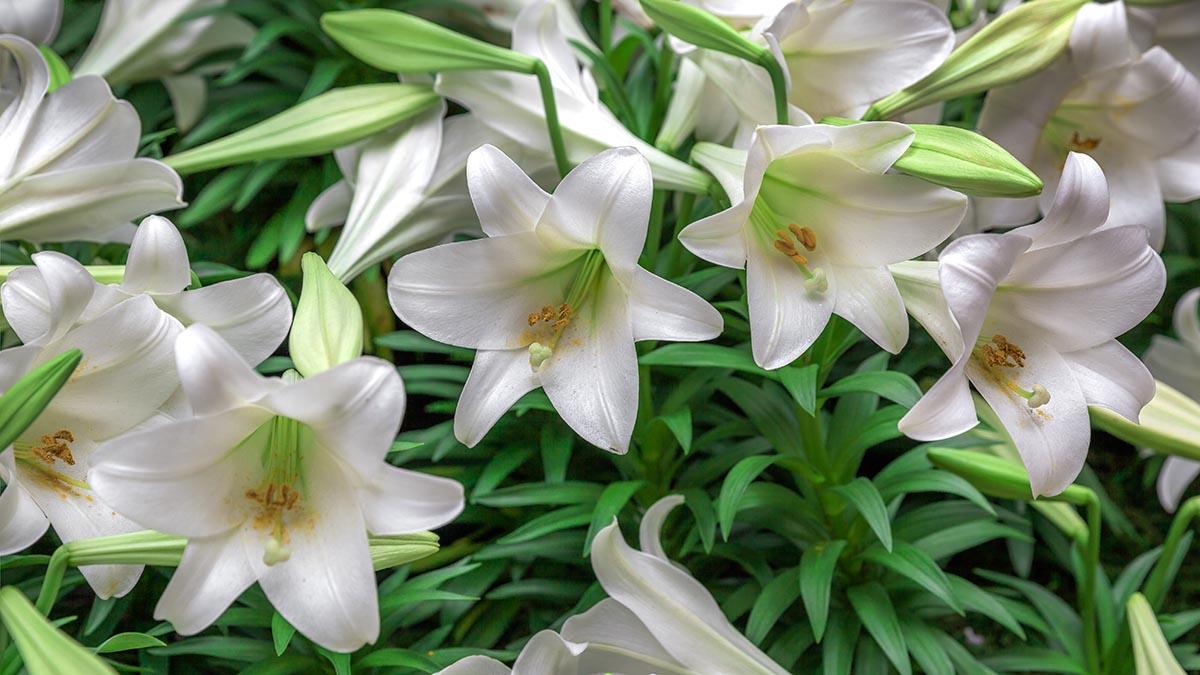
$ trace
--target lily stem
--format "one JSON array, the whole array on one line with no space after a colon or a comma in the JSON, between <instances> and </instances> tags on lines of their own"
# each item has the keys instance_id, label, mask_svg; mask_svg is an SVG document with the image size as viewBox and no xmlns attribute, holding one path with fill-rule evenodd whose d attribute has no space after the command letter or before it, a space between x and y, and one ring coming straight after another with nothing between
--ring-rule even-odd
<instances>
[{"instance_id":1,"label":"lily stem","mask_svg":"<svg viewBox=\"0 0 1200 675\"><path fill-rule=\"evenodd\" d=\"M69 564L70 551L65 543L57 548L49 560L40 591L36 600L35 606L41 614L48 616L56 600Z\"/></svg>"},{"instance_id":2,"label":"lily stem","mask_svg":"<svg viewBox=\"0 0 1200 675\"><path fill-rule=\"evenodd\" d=\"M1083 622L1085 659L1089 673L1100 673L1100 649L1096 611L1096 582L1100 551L1101 521L1101 508L1099 498L1090 489L1087 493L1089 499L1085 502L1086 519L1088 527L1087 538L1084 543L1084 565L1082 585L1079 602Z\"/></svg>"},{"instance_id":3,"label":"lily stem","mask_svg":"<svg viewBox=\"0 0 1200 675\"><path fill-rule=\"evenodd\" d=\"M537 77L541 94L552 149L556 165L560 176L564 176L571 170L571 165L568 159L563 138L552 81L548 69L543 61L537 60L534 65L532 73Z\"/></svg>"},{"instance_id":4,"label":"lily stem","mask_svg":"<svg viewBox=\"0 0 1200 675\"><path fill-rule=\"evenodd\" d=\"M766 70L770 78L772 86L776 111L776 120L778 124L785 125L790 124L790 118L788 102L787 84L783 68L769 49L764 49L759 55L756 63Z\"/></svg>"},{"instance_id":5,"label":"lily stem","mask_svg":"<svg viewBox=\"0 0 1200 675\"><path fill-rule=\"evenodd\" d=\"M1172 564L1183 537L1192 526L1193 521L1200 512L1200 497L1193 497L1185 502L1177 512L1163 545L1161 553L1143 588L1143 593L1151 607L1156 611L1160 609L1168 588L1168 578L1171 572Z\"/></svg>"},{"instance_id":6,"label":"lily stem","mask_svg":"<svg viewBox=\"0 0 1200 675\"><path fill-rule=\"evenodd\" d=\"M612 4L612 0L600 0L598 13L599 45L602 54L607 55L611 47L612 37L612 19L613 15Z\"/></svg>"}]
</instances>

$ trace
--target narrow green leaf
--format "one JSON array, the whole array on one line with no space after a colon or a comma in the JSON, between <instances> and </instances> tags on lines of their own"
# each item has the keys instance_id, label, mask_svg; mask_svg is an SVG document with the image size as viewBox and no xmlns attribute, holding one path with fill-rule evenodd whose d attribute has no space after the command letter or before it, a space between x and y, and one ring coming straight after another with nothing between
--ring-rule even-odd
<instances>
[{"instance_id":1,"label":"narrow green leaf","mask_svg":"<svg viewBox=\"0 0 1200 675\"><path fill-rule=\"evenodd\" d=\"M758 646L763 640L786 610L796 601L800 594L800 567L793 567L781 573L765 586L753 606L747 623L746 636Z\"/></svg>"},{"instance_id":2,"label":"narrow green leaf","mask_svg":"<svg viewBox=\"0 0 1200 675\"><path fill-rule=\"evenodd\" d=\"M962 477L941 470L919 470L888 477L886 481L877 476L875 482L885 502L899 495L924 492L933 492L957 495L966 499L993 516L995 511L991 504L983 494Z\"/></svg>"},{"instance_id":3,"label":"narrow green leaf","mask_svg":"<svg viewBox=\"0 0 1200 675\"><path fill-rule=\"evenodd\" d=\"M905 621L900 624L907 648L924 673L928 675L955 675L955 668L951 659L939 642L938 637L939 632L929 626L923 621L910 617L906 617Z\"/></svg>"},{"instance_id":4,"label":"narrow green leaf","mask_svg":"<svg viewBox=\"0 0 1200 675\"><path fill-rule=\"evenodd\" d=\"M287 649L296 631L294 627L276 611L272 614L271 625L272 638L276 655L282 655Z\"/></svg>"},{"instance_id":5,"label":"narrow green leaf","mask_svg":"<svg viewBox=\"0 0 1200 675\"><path fill-rule=\"evenodd\" d=\"M766 469L780 459L778 456L752 456L739 461L727 474L722 486L717 503L718 520L723 538L727 541L742 498L748 486Z\"/></svg>"},{"instance_id":6,"label":"narrow green leaf","mask_svg":"<svg viewBox=\"0 0 1200 675\"><path fill-rule=\"evenodd\" d=\"M83 355L79 349L71 349L34 368L22 376L0 397L0 447L8 447L33 423L73 374Z\"/></svg>"},{"instance_id":7,"label":"narrow green leaf","mask_svg":"<svg viewBox=\"0 0 1200 675\"><path fill-rule=\"evenodd\" d=\"M779 380L802 410L811 415L815 413L817 397L816 385L820 367L817 363L802 367L786 367L776 371Z\"/></svg>"},{"instance_id":8,"label":"narrow green leaf","mask_svg":"<svg viewBox=\"0 0 1200 675\"><path fill-rule=\"evenodd\" d=\"M857 372L843 378L821 390L818 395L823 398L837 397L851 393L872 393L909 409L923 396L920 387L906 374L894 371Z\"/></svg>"},{"instance_id":9,"label":"narrow green leaf","mask_svg":"<svg viewBox=\"0 0 1200 675\"><path fill-rule=\"evenodd\" d=\"M165 646L164 642L153 636L136 632L122 632L107 639L95 648L96 653L101 654L141 649L149 647Z\"/></svg>"},{"instance_id":10,"label":"narrow green leaf","mask_svg":"<svg viewBox=\"0 0 1200 675\"><path fill-rule=\"evenodd\" d=\"M886 590L877 581L864 584L847 589L847 597L863 625L891 662L902 675L911 675L911 668L906 645L898 617Z\"/></svg>"},{"instance_id":11,"label":"narrow green leaf","mask_svg":"<svg viewBox=\"0 0 1200 675\"><path fill-rule=\"evenodd\" d=\"M668 414L657 418L664 423L671 432L683 450L685 455L690 454L693 435L692 413L690 407L684 406Z\"/></svg>"},{"instance_id":12,"label":"narrow green leaf","mask_svg":"<svg viewBox=\"0 0 1200 675\"><path fill-rule=\"evenodd\" d=\"M815 545L806 550L801 557L800 570L800 588L804 606L810 622L815 640L821 642L825 632L828 618L831 587L838 559L847 542L842 539Z\"/></svg>"},{"instance_id":13,"label":"narrow green leaf","mask_svg":"<svg viewBox=\"0 0 1200 675\"><path fill-rule=\"evenodd\" d=\"M834 491L856 509L879 539L886 550L892 551L892 537L890 520L887 508L879 492L871 481L864 477L858 477L849 483L832 487Z\"/></svg>"},{"instance_id":14,"label":"narrow green leaf","mask_svg":"<svg viewBox=\"0 0 1200 675\"><path fill-rule=\"evenodd\" d=\"M115 670L92 652L69 637L60 629L49 622L17 588L9 586L0 589L0 619L14 642L24 664L30 675L62 675L66 673L82 675L115 675Z\"/></svg>"},{"instance_id":15,"label":"narrow green leaf","mask_svg":"<svg viewBox=\"0 0 1200 675\"><path fill-rule=\"evenodd\" d=\"M507 488L498 489L474 498L472 502L485 506L501 508L510 507L540 505L563 505L595 502L599 497L604 487L597 483L570 481L559 483L537 483L518 485Z\"/></svg>"},{"instance_id":16,"label":"narrow green leaf","mask_svg":"<svg viewBox=\"0 0 1200 675\"><path fill-rule=\"evenodd\" d=\"M683 492L686 500L686 504L693 515L702 544L706 553L711 553L713 549L716 527L716 519L713 504L707 493L702 488L692 488Z\"/></svg>"},{"instance_id":17,"label":"narrow green leaf","mask_svg":"<svg viewBox=\"0 0 1200 675\"><path fill-rule=\"evenodd\" d=\"M743 372L764 376L769 376L768 372L758 366L754 361L749 351L707 343L674 343L656 349L640 357L638 362L642 365L655 366L679 366L693 368L704 367L727 368Z\"/></svg>"},{"instance_id":18,"label":"narrow green leaf","mask_svg":"<svg viewBox=\"0 0 1200 675\"><path fill-rule=\"evenodd\" d=\"M848 611L839 611L830 617L827 633L822 643L822 675L849 675L854 656L855 647L861 632L861 624L856 616Z\"/></svg>"},{"instance_id":19,"label":"narrow green leaf","mask_svg":"<svg viewBox=\"0 0 1200 675\"><path fill-rule=\"evenodd\" d=\"M982 614L1002 625L1024 641L1026 637L1025 631L1005 606L989 593L964 578L954 575L947 575L951 587L955 595L962 603L966 610Z\"/></svg>"},{"instance_id":20,"label":"narrow green leaf","mask_svg":"<svg viewBox=\"0 0 1200 675\"><path fill-rule=\"evenodd\" d=\"M928 554L905 541L895 541L893 550L889 552L878 546L871 547L861 553L860 558L886 568L914 582L940 599L958 614L963 614L963 607L955 595L952 587L946 575Z\"/></svg>"},{"instance_id":21,"label":"narrow green leaf","mask_svg":"<svg viewBox=\"0 0 1200 675\"><path fill-rule=\"evenodd\" d=\"M610 524L637 491L645 485L645 481L622 481L611 483L605 487L596 503L583 549L583 557L587 557L590 552L591 542L600 530Z\"/></svg>"}]
</instances>

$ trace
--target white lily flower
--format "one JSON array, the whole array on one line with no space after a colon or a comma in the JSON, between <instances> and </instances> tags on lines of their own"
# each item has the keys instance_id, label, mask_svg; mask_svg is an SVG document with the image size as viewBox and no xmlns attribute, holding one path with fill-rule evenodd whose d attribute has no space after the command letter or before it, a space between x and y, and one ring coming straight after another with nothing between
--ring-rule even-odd
<instances>
[{"instance_id":1,"label":"white lily flower","mask_svg":"<svg viewBox=\"0 0 1200 675\"><path fill-rule=\"evenodd\" d=\"M118 284L104 285L91 281L95 289L88 304L75 320L77 324L86 323L124 300L144 294L150 297L160 309L186 326L197 323L214 328L249 363L258 364L272 354L287 335L293 317L290 301L281 284L271 274L257 274L192 290L187 289L191 281L189 261L183 239L173 224L165 218L154 216L145 219L135 231L122 281ZM0 296L9 324L21 339L27 342L46 332L50 326L62 320L53 313L61 310L48 298L53 291L44 271L40 266L16 268L0 291ZM84 267L72 259L64 258L60 265L74 267L73 277L93 280Z\"/></svg>"},{"instance_id":2,"label":"white lily flower","mask_svg":"<svg viewBox=\"0 0 1200 675\"><path fill-rule=\"evenodd\" d=\"M626 452L636 416L638 385L635 340L700 341L718 336L723 322L716 310L698 296L637 266L646 236L653 186L648 162L633 148L619 148L603 152L572 170L551 196L544 192L501 151L486 145L470 155L466 177L486 239L451 243L410 254L394 265L388 282L392 308L411 327L440 342L478 350L455 415L455 434L465 445L474 446L517 399L540 385L565 421L589 443L620 453Z\"/></svg>"},{"instance_id":3,"label":"white lily flower","mask_svg":"<svg viewBox=\"0 0 1200 675\"><path fill-rule=\"evenodd\" d=\"M203 112L207 96L206 85L202 74L185 72L199 59L216 51L244 47L254 37L256 30L252 24L231 13L220 12L189 19L184 17L193 11L223 7L228 0L106 0L97 32L75 68L74 73L102 75L114 86L161 79L168 90L181 128L190 128Z\"/></svg>"},{"instance_id":4,"label":"white lily flower","mask_svg":"<svg viewBox=\"0 0 1200 675\"><path fill-rule=\"evenodd\" d=\"M594 672L580 669L580 654L586 645L568 642L552 630L543 630L532 637L519 654L511 669L498 660L484 656L473 656L467 657L438 672L437 675L582 675Z\"/></svg>"},{"instance_id":5,"label":"white lily flower","mask_svg":"<svg viewBox=\"0 0 1200 675\"><path fill-rule=\"evenodd\" d=\"M0 476L7 485L0 499L0 555L20 551L38 540L50 524L62 541L125 533L141 529L97 500L85 476L96 445L127 431L150 417L179 386L173 365L172 345L183 327L171 317L157 310L150 298L138 297L123 301L83 323L77 321L89 304L96 285L87 272L71 259L54 251L34 254L34 260L44 280L49 313L56 320L24 345L0 352L0 391L8 388L24 373L71 348L79 348L84 356L75 373L28 430L0 455ZM132 588L141 573L141 566L82 566L84 576L100 598L122 596ZM14 319L6 301L4 310Z\"/></svg>"},{"instance_id":6,"label":"white lily flower","mask_svg":"<svg viewBox=\"0 0 1200 675\"><path fill-rule=\"evenodd\" d=\"M908 340L908 322L899 293L885 266L921 255L947 238L961 221L967 204L965 196L911 177L885 173L913 142L913 130L898 123L878 122L839 127L824 125L759 127L748 155L721 149L722 161L714 161L713 153L698 149L693 155L721 181L734 206L688 226L680 233L680 241L697 256L726 267L746 269L752 348L756 363L767 369L781 368L799 357L816 339L834 313L847 319L883 348L896 354Z\"/></svg>"},{"instance_id":7,"label":"white lily flower","mask_svg":"<svg viewBox=\"0 0 1200 675\"><path fill-rule=\"evenodd\" d=\"M1107 177L1112 201L1107 226L1142 225L1149 229L1153 246L1161 249L1165 232L1164 201L1185 202L1200 197L1200 81L1161 46L1142 52L1132 39L1123 2L1104 4L1086 4L1078 13L1070 39L1068 57L1036 76L988 93L980 118L979 131L999 143L1038 174L1046 184L1040 204L1044 212L1048 208L1068 152L1086 152L1099 163ZM1018 200L998 199L977 200L981 226L1006 226L1030 222L1038 216L1038 198Z\"/></svg>"},{"instance_id":8,"label":"white lily flower","mask_svg":"<svg viewBox=\"0 0 1200 675\"><path fill-rule=\"evenodd\" d=\"M608 148L632 146L645 156L652 166L656 186L666 189L705 192L710 180L701 172L636 137L600 102L595 81L589 71L582 69L557 17L562 10L553 0L538 0L520 12L513 30L512 49L540 59L547 65L553 85L567 154L571 162L577 164ZM491 71L457 71L439 74L435 87L438 92L467 108L486 126L545 157L552 155L540 91L536 79L530 75Z\"/></svg>"},{"instance_id":9,"label":"white lily flower","mask_svg":"<svg viewBox=\"0 0 1200 675\"><path fill-rule=\"evenodd\" d=\"M1129 7L1130 20L1142 22L1144 28L1150 31L1152 44L1163 47L1195 76L1200 77L1200 6L1193 2L1180 2L1172 5Z\"/></svg>"},{"instance_id":10,"label":"white lily flower","mask_svg":"<svg viewBox=\"0 0 1200 675\"><path fill-rule=\"evenodd\" d=\"M446 106L440 105L405 124L333 153L345 177L320 194L307 211L306 224L310 231L343 224L342 232L328 260L329 269L345 283L378 263L412 251L439 244L458 232L480 233L465 181L466 158L475 149L494 140L519 152L520 147L490 129L469 113L443 119ZM552 166L547 157L522 158L522 164L537 166L539 175Z\"/></svg>"},{"instance_id":11,"label":"white lily flower","mask_svg":"<svg viewBox=\"0 0 1200 675\"><path fill-rule=\"evenodd\" d=\"M1154 377L1196 401L1200 400L1200 288L1195 288L1186 293L1176 305L1173 318L1176 340L1159 334L1154 336L1142 359ZM1166 510L1173 512L1177 509L1184 492L1200 473L1200 462L1177 456L1168 456L1161 467L1157 481L1157 491L1160 502Z\"/></svg>"},{"instance_id":12,"label":"white lily flower","mask_svg":"<svg viewBox=\"0 0 1200 675\"><path fill-rule=\"evenodd\" d=\"M0 0L0 34L11 34L19 36L35 44L50 44L59 32L63 9L62 0Z\"/></svg>"},{"instance_id":13,"label":"white lily flower","mask_svg":"<svg viewBox=\"0 0 1200 675\"><path fill-rule=\"evenodd\" d=\"M402 382L391 363L363 356L301 381L261 377L212 329L199 325L187 328L177 340L174 356L194 417L129 433L98 448L88 480L108 506L146 528L189 538L182 560L159 601L154 617L170 621L181 635L196 633L209 625L256 580L279 613L309 639L331 650L348 652L377 639L379 628L378 598L366 534L395 535L435 528L452 520L463 508L463 491L457 482L395 467L385 461L403 414L405 398Z\"/></svg>"},{"instance_id":14,"label":"white lily flower","mask_svg":"<svg viewBox=\"0 0 1200 675\"><path fill-rule=\"evenodd\" d=\"M15 59L20 82L16 91L0 91L0 238L38 242L83 239L102 241L129 237L131 218L182 206L182 184L177 174L163 163L149 159L134 159L140 136L140 122L135 110L127 102L115 100L103 78L78 77L48 95L49 71L40 51L24 38L0 35L0 53L7 52Z\"/></svg>"},{"instance_id":15,"label":"white lily flower","mask_svg":"<svg viewBox=\"0 0 1200 675\"><path fill-rule=\"evenodd\" d=\"M1003 234L979 234L960 238L946 248L937 262L909 262L892 266L909 311L928 330L954 364L898 424L903 433L918 440L937 440L963 433L978 423L967 382L979 391L1003 423L1027 467L1034 495L1058 494L1069 485L1082 469L1090 440L1088 405L1105 407L1136 423L1140 409L1155 395L1154 381L1142 363L1114 338L1138 324L1156 306L1165 286L1165 268L1148 244L1144 227L1103 228L1108 212L1108 193L1101 168L1085 154L1070 154L1053 205L1041 222Z\"/></svg>"}]
</instances>

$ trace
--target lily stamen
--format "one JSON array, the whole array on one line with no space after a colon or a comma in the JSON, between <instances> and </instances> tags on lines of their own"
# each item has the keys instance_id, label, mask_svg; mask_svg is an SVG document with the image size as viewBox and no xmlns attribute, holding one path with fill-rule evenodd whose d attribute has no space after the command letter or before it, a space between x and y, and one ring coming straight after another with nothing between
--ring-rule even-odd
<instances>
[{"instance_id":1,"label":"lily stamen","mask_svg":"<svg viewBox=\"0 0 1200 675\"><path fill-rule=\"evenodd\" d=\"M1070 150L1081 152L1088 152L1096 149L1103 140L1099 137L1082 137L1077 129L1072 134L1071 138L1067 145Z\"/></svg>"},{"instance_id":2,"label":"lily stamen","mask_svg":"<svg viewBox=\"0 0 1200 675\"><path fill-rule=\"evenodd\" d=\"M1029 408L1038 408L1048 403L1051 399L1051 395L1043 385L1035 383L1029 390L1024 389L1017 382L999 370L1002 369L1024 368L1028 356L1019 346L1011 342L1003 334L994 334L990 340L978 339L974 352L978 359L991 371L994 378L1008 389L1025 399Z\"/></svg>"}]
</instances>

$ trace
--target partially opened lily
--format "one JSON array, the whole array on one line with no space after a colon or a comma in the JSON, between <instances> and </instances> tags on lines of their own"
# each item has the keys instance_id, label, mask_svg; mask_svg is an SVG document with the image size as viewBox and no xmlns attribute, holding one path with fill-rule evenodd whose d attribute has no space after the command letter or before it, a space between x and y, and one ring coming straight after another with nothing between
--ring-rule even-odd
<instances>
[{"instance_id":1,"label":"partially opened lily","mask_svg":"<svg viewBox=\"0 0 1200 675\"><path fill-rule=\"evenodd\" d=\"M957 240L945 249L937 262L909 262L891 266L908 309L940 345L954 364L898 424L902 432L921 441L955 436L978 424L968 382L979 391L1003 423L1026 466L1035 495L1058 494L1072 482L1083 466L1090 439L1087 405L1106 407L1134 422L1154 393L1154 381L1143 365L1115 338L1139 323L1156 306L1165 286L1165 266L1148 244L1144 227L1103 228L1109 209L1103 171L1088 155L1070 154L1053 204L1043 221L1008 233L971 235Z\"/></svg>"},{"instance_id":2,"label":"partially opened lily","mask_svg":"<svg viewBox=\"0 0 1200 675\"><path fill-rule=\"evenodd\" d=\"M1036 76L989 93L980 117L979 131L998 142L1039 175L1047 186L1040 199L1043 212L1048 208L1069 152L1086 152L1098 162L1107 177L1111 195L1108 226L1137 225L1148 227L1154 248L1161 248L1165 234L1164 201L1186 202L1200 197L1200 81L1162 47L1141 51L1133 39L1122 1L1105 4L1090 3L1080 10L1072 32L1068 57ZM1019 225L1036 219L1039 206L1037 198L1018 200L980 200L978 211L981 227Z\"/></svg>"},{"instance_id":3,"label":"partially opened lily","mask_svg":"<svg viewBox=\"0 0 1200 675\"><path fill-rule=\"evenodd\" d=\"M1173 318L1176 340L1159 334L1155 336L1143 358L1150 372L1158 379L1194 400L1200 401L1200 288L1195 288L1186 293L1176 305ZM1157 478L1157 490L1160 503L1169 511L1174 512L1180 503L1183 493L1200 473L1200 461L1176 456L1167 456Z\"/></svg>"},{"instance_id":4,"label":"partially opened lily","mask_svg":"<svg viewBox=\"0 0 1200 675\"><path fill-rule=\"evenodd\" d=\"M455 232L480 232L466 187L465 172L468 154L480 146L493 141L517 151L521 148L485 125L471 113L446 118L443 104L405 124L334 153L345 178L324 191L312 204L305 219L309 231L342 224L342 231L327 263L332 272L346 282L373 266L402 254L444 242ZM540 157L523 163L551 166Z\"/></svg>"},{"instance_id":5,"label":"partially opened lily","mask_svg":"<svg viewBox=\"0 0 1200 675\"><path fill-rule=\"evenodd\" d=\"M391 364L362 356L305 380L262 378L212 330L200 325L187 328L177 341L174 356L194 417L130 433L103 445L95 456L88 480L107 505L146 528L189 538L183 557L155 610L156 618L171 621L180 634L196 633L209 625L256 580L280 614L300 632L325 648L346 653L376 639L379 631L378 597L366 533L394 535L434 528L452 520L462 508L462 487L456 482L390 466L385 459L400 424L405 398L402 382Z\"/></svg>"},{"instance_id":6,"label":"partially opened lily","mask_svg":"<svg viewBox=\"0 0 1200 675\"><path fill-rule=\"evenodd\" d=\"M36 542L51 524L62 541L131 532L140 528L96 499L85 475L96 445L123 433L150 418L180 384L173 369L173 342L183 327L146 297L128 298L85 322L77 321L89 303L96 285L87 272L66 256L53 252L40 252L33 257L45 280L51 323L22 346L0 351L0 390L7 389L20 375L66 350L78 347L84 356L75 373L34 423L0 457L0 475L7 484L0 505L0 554L14 553ZM127 594L140 576L141 566L104 566L81 567L87 581L101 598Z\"/></svg>"},{"instance_id":7,"label":"partially opened lily","mask_svg":"<svg viewBox=\"0 0 1200 675\"><path fill-rule=\"evenodd\" d=\"M693 154L720 179L734 206L690 225L679 234L683 245L700 257L722 266L746 269L753 355L759 366L775 370L795 360L813 343L834 313L849 320L883 348L896 354L908 340L908 323L901 297L885 266L922 255L947 238L961 221L967 204L964 195L909 177L885 173L912 143L913 130L897 123L879 122L840 127L825 125L760 127L747 156L709 146Z\"/></svg>"},{"instance_id":8,"label":"partially opened lily","mask_svg":"<svg viewBox=\"0 0 1200 675\"><path fill-rule=\"evenodd\" d=\"M472 198L487 238L443 245L408 255L395 264L388 282L392 306L403 321L437 341L478 350L455 414L455 434L461 442L473 447L519 397L541 385L565 421L582 437L597 446L621 453L626 452L636 416L638 385L635 340L697 341L717 337L723 325L719 313L698 296L636 266L646 238L652 190L649 164L633 147L608 150L576 167L549 196L500 151L486 145L470 155L467 173Z\"/></svg>"},{"instance_id":9,"label":"partially opened lily","mask_svg":"<svg viewBox=\"0 0 1200 675\"><path fill-rule=\"evenodd\" d=\"M134 157L140 138L140 121L132 105L115 99L104 80L97 77L78 77L48 95L49 73L45 60L35 46L20 37L0 35L0 49L15 59L20 80L15 91L0 91L0 209L0 238L38 242L83 239L101 241L128 239L132 230L129 220L154 212L181 207L182 184L175 172L159 161Z\"/></svg>"},{"instance_id":10,"label":"partially opened lily","mask_svg":"<svg viewBox=\"0 0 1200 675\"><path fill-rule=\"evenodd\" d=\"M561 10L553 0L537 0L521 11L514 26L512 44L514 50L543 60L549 70L555 93L566 149L571 162L578 163L608 148L633 146L649 160L657 187L703 193L710 182L702 172L644 142L627 129L599 100L597 86L589 71L582 69L557 17ZM457 71L440 74L435 87L439 93L467 108L485 125L546 157L551 155L544 110L536 79L529 75L490 71Z\"/></svg>"},{"instance_id":11,"label":"partially opened lily","mask_svg":"<svg viewBox=\"0 0 1200 675\"><path fill-rule=\"evenodd\" d=\"M95 283L84 267L70 258L60 257L58 265L73 268L71 277L91 282L95 288L87 305L75 319L75 323L85 323L126 299L145 294L152 298L159 308L185 325L200 323L215 329L250 363L258 364L274 352L287 334L293 316L290 300L280 283L270 274L257 274L188 291L191 275L187 252L181 235L172 223L165 218L153 216L144 220L135 232L121 282L112 286ZM22 340L29 341L44 333L61 318L53 315L58 308L49 298L53 281L40 266L16 268L0 292L9 324Z\"/></svg>"},{"instance_id":12,"label":"partially opened lily","mask_svg":"<svg viewBox=\"0 0 1200 675\"><path fill-rule=\"evenodd\" d=\"M75 74L99 74L115 86L160 79L169 91L180 128L189 129L203 112L208 94L202 71L188 72L193 64L207 55L226 49L245 47L255 35L257 28L232 12L217 11L190 18L189 13L204 9L216 9L225 5L228 0L106 0L97 32L75 68Z\"/></svg>"}]
</instances>

